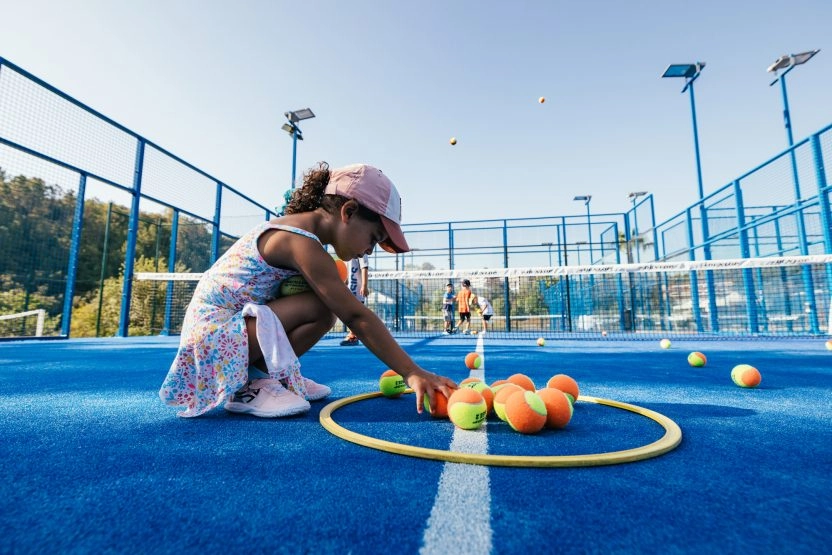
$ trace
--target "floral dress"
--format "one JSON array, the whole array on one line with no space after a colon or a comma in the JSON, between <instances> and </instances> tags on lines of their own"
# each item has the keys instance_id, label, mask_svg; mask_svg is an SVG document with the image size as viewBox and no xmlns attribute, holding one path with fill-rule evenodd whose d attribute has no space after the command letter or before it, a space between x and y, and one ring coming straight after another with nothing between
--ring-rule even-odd
<instances>
[{"instance_id":1,"label":"floral dress","mask_svg":"<svg viewBox=\"0 0 832 555\"><path fill-rule=\"evenodd\" d=\"M321 243L316 236L302 229L265 222L249 232L232 245L200 279L188 308L182 325L180 345L176 356L159 392L161 398L166 404L186 408L178 416L193 417L209 411L245 385L248 378L248 340L243 310L247 304L263 305L276 297L281 281L288 277L300 273L295 270L271 267L260 255L257 242L262 233L270 228L303 235ZM299 396L305 396L306 392L300 369L300 364L283 332L275 339L281 345L281 352L290 354L279 361L278 372L270 372L273 378L285 380L287 387Z\"/></svg>"}]
</instances>

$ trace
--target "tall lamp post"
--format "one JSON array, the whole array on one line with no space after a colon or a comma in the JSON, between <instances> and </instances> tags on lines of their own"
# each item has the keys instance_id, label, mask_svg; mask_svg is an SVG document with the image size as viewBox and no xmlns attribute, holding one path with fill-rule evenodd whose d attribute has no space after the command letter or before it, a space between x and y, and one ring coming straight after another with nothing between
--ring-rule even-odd
<instances>
[{"instance_id":1,"label":"tall lamp post","mask_svg":"<svg viewBox=\"0 0 832 555\"><path fill-rule=\"evenodd\" d=\"M817 49L797 54L780 56L767 70L776 76L769 86L772 86L780 81L783 104L783 114L790 154L795 198L795 203L801 203L801 195L797 163L789 108L786 84L786 75L797 66L806 63L821 50ZM819 328L815 303L813 279L809 268L804 267L803 272L804 291L807 297L811 331L815 334ZM796 213L796 219L799 245L801 256L809 253L803 210ZM779 70L783 71L778 75Z\"/></svg>"},{"instance_id":2,"label":"tall lamp post","mask_svg":"<svg viewBox=\"0 0 832 555\"><path fill-rule=\"evenodd\" d=\"M586 207L587 217L588 238L590 261L590 265L593 264L593 258L592 237L591 226L590 207L591 195L580 195L574 197L574 201L583 201Z\"/></svg>"},{"instance_id":3,"label":"tall lamp post","mask_svg":"<svg viewBox=\"0 0 832 555\"><path fill-rule=\"evenodd\" d=\"M302 133L297 123L304 120L313 118L316 116L310 108L305 108L297 110L283 113L287 119L286 123L282 125L281 129L285 131L291 135L293 140L291 190L295 189L296 169L297 141L303 139Z\"/></svg>"},{"instance_id":4,"label":"tall lamp post","mask_svg":"<svg viewBox=\"0 0 832 555\"><path fill-rule=\"evenodd\" d=\"M700 216L702 231L703 251L706 261L711 259L707 216L704 203L704 192L701 165L695 102L694 83L705 66L705 61L685 64L670 64L661 76L663 78L685 78L685 84L680 93L690 92L690 98L697 177ZM709 302L709 309L712 333L719 331L715 289L713 281L712 271L706 271L706 280ZM689 260L695 260L695 252L693 248L693 240L690 236ZM696 274L692 272L691 277L692 295L697 287L697 281ZM693 308L697 323L701 321L698 315L699 309L697 304ZM705 331L701 329L697 331Z\"/></svg>"},{"instance_id":5,"label":"tall lamp post","mask_svg":"<svg viewBox=\"0 0 832 555\"><path fill-rule=\"evenodd\" d=\"M647 191L638 191L636 192L630 192L627 197L632 203L633 210L634 232L633 241L635 245L637 262L640 262L640 247L638 239L639 238L638 223L637 219L636 202L639 197L647 195Z\"/></svg>"}]
</instances>

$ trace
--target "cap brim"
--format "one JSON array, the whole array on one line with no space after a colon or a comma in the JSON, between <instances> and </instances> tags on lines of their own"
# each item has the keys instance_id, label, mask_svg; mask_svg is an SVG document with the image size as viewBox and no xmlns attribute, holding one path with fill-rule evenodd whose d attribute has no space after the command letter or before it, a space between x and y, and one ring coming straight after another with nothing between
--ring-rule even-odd
<instances>
[{"instance_id":1,"label":"cap brim","mask_svg":"<svg viewBox=\"0 0 832 555\"><path fill-rule=\"evenodd\" d=\"M388 234L388 238L384 241L380 242L379 246L386 251L392 253L402 253L409 252L410 248L399 225L391 220L383 216L380 217L380 218L384 227Z\"/></svg>"}]
</instances>

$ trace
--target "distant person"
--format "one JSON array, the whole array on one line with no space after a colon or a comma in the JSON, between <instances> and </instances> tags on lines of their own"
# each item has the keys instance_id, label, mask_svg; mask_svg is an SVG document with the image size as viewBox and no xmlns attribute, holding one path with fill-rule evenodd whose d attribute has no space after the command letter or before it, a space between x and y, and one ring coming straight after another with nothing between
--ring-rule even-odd
<instances>
[{"instance_id":1,"label":"distant person","mask_svg":"<svg viewBox=\"0 0 832 555\"><path fill-rule=\"evenodd\" d=\"M470 288L470 281L467 279L462 279L462 287L456 298L458 305L458 309L460 320L458 330L463 334L470 334L470 307L471 299L473 294Z\"/></svg>"},{"instance_id":2,"label":"distant person","mask_svg":"<svg viewBox=\"0 0 832 555\"><path fill-rule=\"evenodd\" d=\"M449 335L453 333L455 324L454 317L454 303L456 298L454 294L453 284L449 281L446 285L446 290L443 296L442 310L444 322L444 334Z\"/></svg>"},{"instance_id":3,"label":"distant person","mask_svg":"<svg viewBox=\"0 0 832 555\"><path fill-rule=\"evenodd\" d=\"M420 368L400 347L381 320L347 289L324 245L332 245L337 256L346 261L371 253L377 244L392 254L410 250L400 227L400 196L392 183L379 169L361 164L332 170L323 162L305 174L302 187L295 190L283 216L261 223L234 243L199 280L183 321L178 352L160 390L160 398L167 404L185 409L178 415L192 418L223 404L227 411L263 417L289 416L310 410L309 401L321 400L331 393L330 388L301 376L299 358L311 348L332 328L336 317L348 324L371 352L402 376L414 391L417 411L423 411L423 395L427 394L434 408L437 390L448 396L456 386L453 381ZM300 274L312 289L287 296L276 296L282 279Z\"/></svg>"},{"instance_id":4,"label":"distant person","mask_svg":"<svg viewBox=\"0 0 832 555\"><path fill-rule=\"evenodd\" d=\"M493 315L493 308L490 302L485 297L479 296L475 296L474 302L476 303L478 312L482 318L482 333L485 334L488 330L489 321Z\"/></svg>"},{"instance_id":5,"label":"distant person","mask_svg":"<svg viewBox=\"0 0 832 555\"><path fill-rule=\"evenodd\" d=\"M348 286L357 299L364 304L369 293L368 280L369 257L366 253L361 257L355 258L351 260L348 268ZM358 337L348 327L348 332L345 338L340 343L341 346L348 346L360 344Z\"/></svg>"}]
</instances>

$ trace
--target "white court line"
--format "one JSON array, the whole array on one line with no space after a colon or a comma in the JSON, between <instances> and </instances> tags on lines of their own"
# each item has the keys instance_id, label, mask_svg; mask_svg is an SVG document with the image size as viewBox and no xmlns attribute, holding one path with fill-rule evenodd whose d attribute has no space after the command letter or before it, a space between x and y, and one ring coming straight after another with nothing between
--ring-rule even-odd
<instances>
[{"instance_id":1,"label":"white court line","mask_svg":"<svg viewBox=\"0 0 832 555\"><path fill-rule=\"evenodd\" d=\"M490 509L491 505L489 467L484 465L472 465L447 462L443 468L434 505L425 530L420 554L427 555L437 554L444 555L453 550L448 548L461 538L465 539L465 552L473 554L489 554L492 550L492 530L490 524ZM474 431L455 429L450 447L450 451L480 454L487 454L488 446L486 424ZM470 371L470 376L485 379L485 361L482 335L477 338L476 350L484 361L479 369Z\"/></svg>"}]
</instances>

